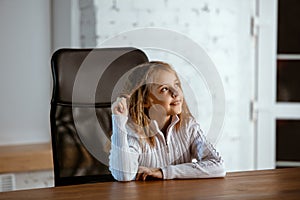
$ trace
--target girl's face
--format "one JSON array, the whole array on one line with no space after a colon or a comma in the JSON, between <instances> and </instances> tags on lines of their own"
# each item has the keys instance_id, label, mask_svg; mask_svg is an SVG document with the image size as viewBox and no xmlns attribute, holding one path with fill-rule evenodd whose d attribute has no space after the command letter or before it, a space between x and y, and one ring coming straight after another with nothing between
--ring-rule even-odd
<instances>
[{"instance_id":1,"label":"girl's face","mask_svg":"<svg viewBox=\"0 0 300 200\"><path fill-rule=\"evenodd\" d=\"M168 116L182 113L183 93L180 84L180 82L174 72L165 70L158 70L148 83L152 83L151 84L149 96L150 110L152 106L164 110L160 110L157 112L164 113ZM154 110L159 110L157 109L151 109Z\"/></svg>"}]
</instances>

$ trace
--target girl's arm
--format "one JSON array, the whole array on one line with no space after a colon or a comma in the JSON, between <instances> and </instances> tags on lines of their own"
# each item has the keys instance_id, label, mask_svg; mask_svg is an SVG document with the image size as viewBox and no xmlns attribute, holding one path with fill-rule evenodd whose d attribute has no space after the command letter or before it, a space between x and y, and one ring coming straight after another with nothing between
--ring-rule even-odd
<instances>
[{"instance_id":1,"label":"girl's arm","mask_svg":"<svg viewBox=\"0 0 300 200\"><path fill-rule=\"evenodd\" d=\"M198 126L194 126L191 131L192 131L192 141L190 151L193 159L195 160L192 162L175 165L171 165L166 167L162 169L164 179L172 179L179 178L177 179L191 178L207 178L224 177L226 174L224 163L220 155L215 149L207 140Z\"/></svg>"},{"instance_id":2,"label":"girl's arm","mask_svg":"<svg viewBox=\"0 0 300 200\"><path fill-rule=\"evenodd\" d=\"M138 159L139 155L138 144L137 140L128 135L128 131L126 128L126 123L128 118L127 115L127 111L126 100L121 98L116 101L112 106L112 128L111 147L109 159L109 168L114 178L119 181L130 181L134 179L138 170Z\"/></svg>"}]
</instances>

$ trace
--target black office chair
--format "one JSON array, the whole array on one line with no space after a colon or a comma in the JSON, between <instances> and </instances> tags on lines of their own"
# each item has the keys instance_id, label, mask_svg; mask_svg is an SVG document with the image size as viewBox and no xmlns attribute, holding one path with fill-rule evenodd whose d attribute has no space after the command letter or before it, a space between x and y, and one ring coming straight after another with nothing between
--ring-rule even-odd
<instances>
[{"instance_id":1,"label":"black office chair","mask_svg":"<svg viewBox=\"0 0 300 200\"><path fill-rule=\"evenodd\" d=\"M108 160L110 144L111 128L111 105L114 88L120 78L128 71L139 64L149 60L143 51L135 48L100 48L98 49L60 49L53 54L51 62L53 81L53 90L51 104L50 118L53 156L54 168L55 186L69 185L114 180L108 168Z\"/></svg>"}]
</instances>

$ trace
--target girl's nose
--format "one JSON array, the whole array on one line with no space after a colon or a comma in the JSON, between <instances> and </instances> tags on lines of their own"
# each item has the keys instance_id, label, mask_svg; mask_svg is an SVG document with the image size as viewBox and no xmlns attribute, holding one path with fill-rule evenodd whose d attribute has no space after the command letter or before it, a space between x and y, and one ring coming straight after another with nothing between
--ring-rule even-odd
<instances>
[{"instance_id":1,"label":"girl's nose","mask_svg":"<svg viewBox=\"0 0 300 200\"><path fill-rule=\"evenodd\" d=\"M171 96L174 98L178 96L178 90L174 88L172 88L171 91Z\"/></svg>"}]
</instances>

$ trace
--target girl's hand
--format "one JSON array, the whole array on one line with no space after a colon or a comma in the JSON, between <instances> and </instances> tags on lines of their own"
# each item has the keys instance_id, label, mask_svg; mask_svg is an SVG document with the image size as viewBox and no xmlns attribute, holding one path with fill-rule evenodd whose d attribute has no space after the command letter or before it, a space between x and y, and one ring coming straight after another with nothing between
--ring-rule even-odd
<instances>
[{"instance_id":1,"label":"girl's hand","mask_svg":"<svg viewBox=\"0 0 300 200\"><path fill-rule=\"evenodd\" d=\"M162 172L160 168L150 168L142 166L140 166L138 170L138 172L136 176L136 180L141 180L145 181L147 177L151 177L161 179L163 178L163 176Z\"/></svg>"},{"instance_id":2,"label":"girl's hand","mask_svg":"<svg viewBox=\"0 0 300 200\"><path fill-rule=\"evenodd\" d=\"M111 109L112 109L112 113L118 115L122 115L126 116L128 115L128 111L126 99L125 97L118 97L116 101L112 104Z\"/></svg>"}]
</instances>

